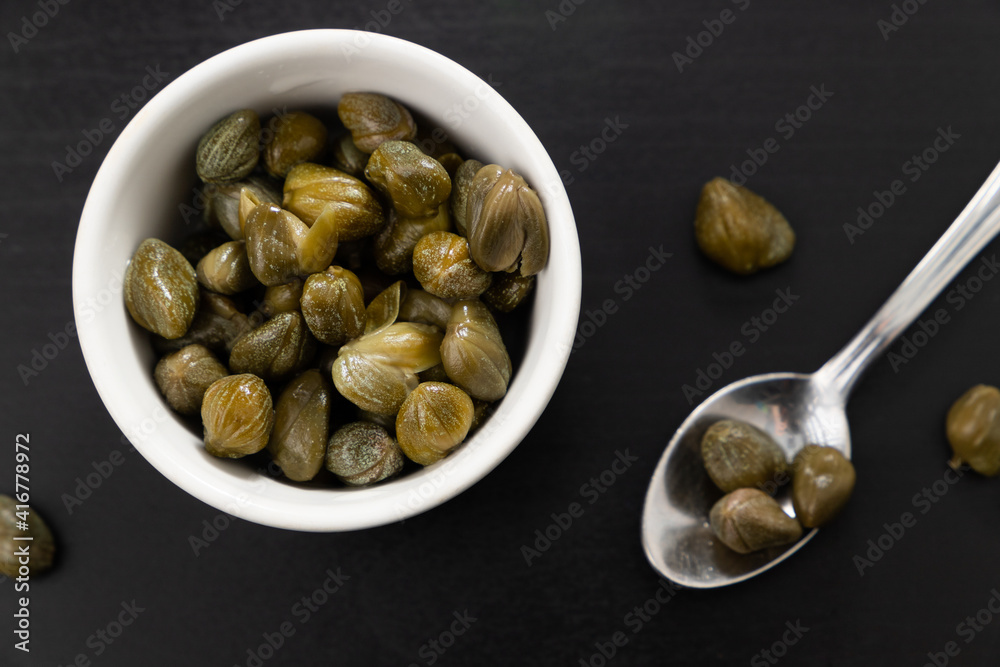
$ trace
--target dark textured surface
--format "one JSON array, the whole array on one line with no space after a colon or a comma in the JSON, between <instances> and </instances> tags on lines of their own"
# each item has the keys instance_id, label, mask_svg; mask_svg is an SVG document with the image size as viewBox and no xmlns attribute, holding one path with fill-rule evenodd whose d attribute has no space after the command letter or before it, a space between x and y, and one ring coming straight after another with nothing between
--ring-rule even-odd
<instances>
[{"instance_id":1,"label":"dark textured surface","mask_svg":"<svg viewBox=\"0 0 1000 667\"><path fill-rule=\"evenodd\" d=\"M901 2L919 10L885 40L878 23L894 11L887 2L610 2L404 2L384 31L438 50L492 82L533 127L566 177L580 232L585 273L582 323L611 299L617 308L574 354L551 405L523 444L487 478L455 500L403 524L347 534L297 534L228 519L173 486L124 443L90 381L77 343L61 335L73 318L70 279L74 233L86 193L108 147L135 112L121 102L154 66L172 78L230 46L273 33L313 27L362 27L386 2L233 2L194 1L160 3L6 0L0 13L0 134L4 213L0 219L3 343L0 349L0 492L12 492L15 434L31 433L31 494L59 537L59 562L50 574L30 581L31 654L13 650L14 581L1 582L0 665L126 665L511 664L534 665L772 664L759 651L773 648L783 664L926 664L994 665L1000 620L985 608L998 588L1000 482L967 475L953 486L943 482L948 454L942 425L949 403L973 383L1000 383L996 354L1000 281L988 281L974 297L939 298L951 319L906 364L879 361L856 391L849 410L859 479L854 497L840 518L780 569L726 590L679 593L644 621L634 610L655 596L660 584L639 548L639 520L646 483L666 441L690 409L682 389L736 340L747 347L711 388L760 371L813 371L854 334L949 224L1000 158L999 8L987 0ZM747 183L781 209L798 233L798 247L789 263L751 278L733 278L701 258L690 225L701 184L743 162L772 136L780 147ZM843 228L898 178L906 192L853 244ZM680 73L671 55L728 8L736 19ZM575 501L584 513L528 566L522 551ZM949 127L961 138L913 183L904 165ZM52 165L106 118L112 127L80 165L57 178ZM834 93L794 134L776 122L807 100L814 86ZM65 506L66 495L111 457L121 462L80 505ZM622 283L659 247L673 256L636 291ZM9 39L46 3L59 11L16 52ZM781 288L799 297L765 332L756 325ZM300 603L339 571L350 579L312 612ZM637 459L604 492L592 483L625 451ZM112 626L132 601L143 611L109 643L94 633ZM611 122L622 130L594 160L581 151ZM63 348L29 377L21 373L50 342ZM880 540L891 548L860 575L858 561ZM883 536L905 511L916 519L900 538ZM258 647L283 626L294 632L273 652ZM459 637L448 635L457 615L476 618ZM574 12L553 25L545 14L561 6ZM189 536L214 538L195 556ZM977 260L955 283L962 286L982 264Z\"/></svg>"}]
</instances>

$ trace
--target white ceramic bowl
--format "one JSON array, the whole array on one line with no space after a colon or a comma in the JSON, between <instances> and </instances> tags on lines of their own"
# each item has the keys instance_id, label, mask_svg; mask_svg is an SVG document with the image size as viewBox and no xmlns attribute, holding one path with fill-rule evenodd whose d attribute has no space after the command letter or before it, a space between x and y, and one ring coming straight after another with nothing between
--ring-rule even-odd
<instances>
[{"instance_id":1,"label":"white ceramic bowl","mask_svg":"<svg viewBox=\"0 0 1000 667\"><path fill-rule=\"evenodd\" d=\"M82 214L74 255L73 294L80 343L95 386L115 422L153 466L187 492L224 512L265 525L308 531L341 531L376 526L413 516L452 498L485 476L519 444L539 417L558 384L571 350L580 306L581 274L579 245L571 207L557 171L537 137L519 115L491 86L448 58L414 44L378 34L341 30L313 30L275 35L236 47L204 62L170 83L140 110L112 146L93 183ZM333 109L342 94L351 91L374 91L388 94L438 125L470 156L515 169L538 191L546 210L551 233L551 257L538 279L526 353L496 414L444 461L371 489L304 488L206 454L199 438L167 408L151 377L155 358L146 334L130 320L122 300L120 278L139 242L148 237L175 239L184 235L179 205L190 202L197 139L218 119L240 108L254 108L263 115L275 109L325 106Z\"/></svg>"}]
</instances>

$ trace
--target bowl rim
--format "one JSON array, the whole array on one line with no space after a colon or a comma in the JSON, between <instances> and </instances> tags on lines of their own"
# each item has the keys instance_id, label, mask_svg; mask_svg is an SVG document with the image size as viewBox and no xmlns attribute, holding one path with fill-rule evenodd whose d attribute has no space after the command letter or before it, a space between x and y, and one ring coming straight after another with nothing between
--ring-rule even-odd
<instances>
[{"instance_id":1,"label":"bowl rim","mask_svg":"<svg viewBox=\"0 0 1000 667\"><path fill-rule=\"evenodd\" d=\"M192 67L151 97L129 122L109 150L92 183L81 216L74 249L72 279L74 313L80 345L93 382L107 410L121 430L150 414L137 414L130 402L121 400L131 392L109 364L95 321L84 318L85 303L106 281L93 270L100 263L101 235L108 223L99 215L118 187L127 182L135 149L155 128L169 110L232 69L241 69L254 62L270 62L304 52L316 57L327 50L346 49L365 43L361 56L411 58L441 73L465 90L482 89L483 101L513 125L512 131L524 140L530 159L544 175L544 184L532 183L544 203L549 220L559 220L558 245L553 243L550 252L559 256L559 275L544 269L538 282L558 280L561 300L547 307L539 341L531 340L525 358L538 346L545 348L529 375L531 404L510 410L510 401L502 400L496 411L466 444L438 463L386 484L360 489L331 489L344 499L316 509L311 503L304 509L295 501L296 493L275 492L278 497L255 494L255 485L284 484L261 476L240 494L233 488L219 488L219 477L210 470L189 469L179 465L167 451L146 439L129 435L129 440L150 464L179 487L210 505L238 517L264 525L304 531L329 532L369 528L409 518L450 500L483 478L512 452L535 424L556 389L572 351L581 304L582 269L578 236L570 203L559 173L536 135L511 105L490 85L457 62L418 44L383 34L341 29L316 29L275 34L232 47ZM325 492L314 488L290 487L314 494ZM402 496L419 500L399 505ZM511 386L527 373L522 367ZM486 442L495 446L489 451L481 451ZM532 321L540 315L537 301ZM502 426L503 436L492 437Z\"/></svg>"}]
</instances>

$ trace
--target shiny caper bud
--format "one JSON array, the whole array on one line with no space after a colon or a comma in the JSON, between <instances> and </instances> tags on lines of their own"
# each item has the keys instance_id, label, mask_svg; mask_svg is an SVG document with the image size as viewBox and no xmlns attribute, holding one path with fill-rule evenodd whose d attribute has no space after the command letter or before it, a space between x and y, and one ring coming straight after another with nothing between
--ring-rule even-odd
<instances>
[{"instance_id":1,"label":"shiny caper bud","mask_svg":"<svg viewBox=\"0 0 1000 667\"><path fill-rule=\"evenodd\" d=\"M277 178L284 178L294 166L306 162L311 162L319 158L325 149L327 138L327 130L324 124L316 117L301 111L292 111L276 117L273 127L273 134L264 149L265 166L269 174Z\"/></svg>"},{"instance_id":2,"label":"shiny caper bud","mask_svg":"<svg viewBox=\"0 0 1000 667\"><path fill-rule=\"evenodd\" d=\"M396 420L396 432L400 447L409 460L426 466L440 460L452 449L463 442L470 429L474 415L473 401L464 391L454 385L437 382L424 382L415 388L403 402Z\"/></svg>"},{"instance_id":3,"label":"shiny caper bud","mask_svg":"<svg viewBox=\"0 0 1000 667\"><path fill-rule=\"evenodd\" d=\"M511 170L492 164L481 167L468 189L466 223L472 257L479 266L487 271L513 271L519 269L521 276L535 275L546 265L549 252L548 227L544 209L536 192L528 186L522 177Z\"/></svg>"},{"instance_id":4,"label":"shiny caper bud","mask_svg":"<svg viewBox=\"0 0 1000 667\"><path fill-rule=\"evenodd\" d=\"M397 321L402 302L408 290L404 282L400 280L387 287L371 300L366 310L364 335L372 335L381 331Z\"/></svg>"},{"instance_id":5,"label":"shiny caper bud","mask_svg":"<svg viewBox=\"0 0 1000 667\"><path fill-rule=\"evenodd\" d=\"M344 483L351 486L364 486L382 481L400 472L404 464L404 459L399 446L386 429L374 423L360 421L347 424L336 431L330 438L326 453L326 468Z\"/></svg>"},{"instance_id":6,"label":"shiny caper bud","mask_svg":"<svg viewBox=\"0 0 1000 667\"><path fill-rule=\"evenodd\" d=\"M827 446L807 445L798 452L793 460L792 499L797 518L803 527L812 528L824 525L839 513L850 497L855 484L856 475L853 465L839 450Z\"/></svg>"},{"instance_id":7,"label":"shiny caper bud","mask_svg":"<svg viewBox=\"0 0 1000 667\"><path fill-rule=\"evenodd\" d=\"M745 554L764 549L792 544L802 536L802 527L797 520L784 513L777 501L759 489L741 488L727 494L714 504L710 512L710 523L713 531L722 543L738 553Z\"/></svg>"},{"instance_id":8,"label":"shiny caper bud","mask_svg":"<svg viewBox=\"0 0 1000 667\"><path fill-rule=\"evenodd\" d=\"M414 275L426 291L438 297L450 299L473 299L487 289L492 279L492 275L482 270L472 259L469 253L469 243L464 237L448 232L433 232L422 237L415 246L412 259Z\"/></svg>"},{"instance_id":9,"label":"shiny caper bud","mask_svg":"<svg viewBox=\"0 0 1000 667\"><path fill-rule=\"evenodd\" d=\"M265 291L261 311L266 317L272 317L278 314L294 311L300 309L300 300L303 292L304 282L301 278L296 278L287 283L267 287Z\"/></svg>"},{"instance_id":10,"label":"shiny caper bud","mask_svg":"<svg viewBox=\"0 0 1000 667\"><path fill-rule=\"evenodd\" d=\"M16 502L14 498L6 495L0 495L0 574L24 582L28 580L24 575L33 576L50 569L54 561L55 547L54 538L50 529L34 507L26 507ZM19 586L17 590L28 591L27 583L23 588ZM27 567L27 574L21 569Z\"/></svg>"},{"instance_id":11,"label":"shiny caper bud","mask_svg":"<svg viewBox=\"0 0 1000 667\"><path fill-rule=\"evenodd\" d=\"M412 253L418 241L427 234L437 231L447 231L450 225L448 207L442 205L435 216L424 218L401 218L394 211L390 211L387 224L375 239L374 251L377 268L390 275L397 275L408 272L412 269Z\"/></svg>"},{"instance_id":12,"label":"shiny caper bud","mask_svg":"<svg viewBox=\"0 0 1000 667\"><path fill-rule=\"evenodd\" d=\"M350 93L343 95L338 105L338 116L351 135L358 150L371 154L379 145L388 140L412 140L416 135L416 125L409 111L402 105L386 96L375 93Z\"/></svg>"},{"instance_id":13,"label":"shiny caper bud","mask_svg":"<svg viewBox=\"0 0 1000 667\"><path fill-rule=\"evenodd\" d=\"M258 115L254 110L245 109L236 112L222 119L212 126L199 142L196 154L196 166L198 175L205 183L217 183L238 180L247 176L257 164L259 157L259 146L260 124Z\"/></svg>"},{"instance_id":14,"label":"shiny caper bud","mask_svg":"<svg viewBox=\"0 0 1000 667\"><path fill-rule=\"evenodd\" d=\"M265 382L258 376L251 374L241 374L220 378L206 390L201 407L205 448L209 454L224 458L238 458L260 451L267 445L274 421L271 395Z\"/></svg>"},{"instance_id":15,"label":"shiny caper bud","mask_svg":"<svg viewBox=\"0 0 1000 667\"><path fill-rule=\"evenodd\" d=\"M362 176L370 154L360 151L356 146L350 133L345 133L336 138L333 143L333 166L337 169L356 177Z\"/></svg>"},{"instance_id":16,"label":"shiny caper bud","mask_svg":"<svg viewBox=\"0 0 1000 667\"><path fill-rule=\"evenodd\" d=\"M441 360L448 375L452 381L474 398L490 401L498 400L505 395L512 372L512 364L495 321L485 305L475 300L459 301L454 304L441 347Z\"/></svg>"},{"instance_id":17,"label":"shiny caper bud","mask_svg":"<svg viewBox=\"0 0 1000 667\"><path fill-rule=\"evenodd\" d=\"M215 230L197 233L184 239L176 248L193 267L196 267L199 261L212 250L228 240L228 237L220 234Z\"/></svg>"},{"instance_id":18,"label":"shiny caper bud","mask_svg":"<svg viewBox=\"0 0 1000 667\"><path fill-rule=\"evenodd\" d=\"M329 381L322 376L319 370L313 369L304 372L292 380L281 393L275 406L275 417L267 448L273 459L282 470L285 476L294 481L306 481L312 479L322 468L328 437L332 392Z\"/></svg>"},{"instance_id":19,"label":"shiny caper bud","mask_svg":"<svg viewBox=\"0 0 1000 667\"><path fill-rule=\"evenodd\" d=\"M302 163L290 171L284 185L283 206L297 216L309 226L315 225L322 216L332 217L336 223L338 241L351 241L373 235L382 229L386 222L382 207L372 190L364 182L345 172L313 163Z\"/></svg>"},{"instance_id":20,"label":"shiny caper bud","mask_svg":"<svg viewBox=\"0 0 1000 667\"><path fill-rule=\"evenodd\" d=\"M325 270L330 265L337 250L336 230L318 223L310 228L291 212L270 204L262 204L255 207L247 218L245 228L247 255L252 272L263 285L270 286L288 282L298 277Z\"/></svg>"},{"instance_id":21,"label":"shiny caper bud","mask_svg":"<svg viewBox=\"0 0 1000 667\"><path fill-rule=\"evenodd\" d=\"M332 377L339 393L362 409L381 414L396 414L405 397L419 384L417 374L441 362L440 350L442 335L435 327L407 322L396 322L347 343L341 347L332 370Z\"/></svg>"},{"instance_id":22,"label":"shiny caper bud","mask_svg":"<svg viewBox=\"0 0 1000 667\"><path fill-rule=\"evenodd\" d=\"M331 266L324 272L311 275L305 282L301 300L301 311L310 330L317 340L328 345L338 346L364 333L366 316L363 289L359 280L354 273L338 266Z\"/></svg>"},{"instance_id":23,"label":"shiny caper bud","mask_svg":"<svg viewBox=\"0 0 1000 667\"><path fill-rule=\"evenodd\" d=\"M469 190L476 175L484 165L478 160L471 159L463 162L457 169L453 178L453 187L449 202L452 219L457 232L463 236L467 236L467 211Z\"/></svg>"},{"instance_id":24,"label":"shiny caper bud","mask_svg":"<svg viewBox=\"0 0 1000 667\"><path fill-rule=\"evenodd\" d=\"M451 313L452 305L438 297L419 289L408 289L399 309L398 316L400 320L405 321L429 324L436 326L442 330L446 329Z\"/></svg>"},{"instance_id":25,"label":"shiny caper bud","mask_svg":"<svg viewBox=\"0 0 1000 667\"><path fill-rule=\"evenodd\" d=\"M526 299L534 287L535 281L535 276L522 276L516 273L494 273L492 283L482 294L481 299L491 308L496 311L505 313L510 312Z\"/></svg>"},{"instance_id":26,"label":"shiny caper bud","mask_svg":"<svg viewBox=\"0 0 1000 667\"><path fill-rule=\"evenodd\" d=\"M204 394L210 385L229 374L228 370L212 353L209 349L201 345L193 344L165 356L157 363L154 372L154 378L158 387L169 405L180 414L189 415L199 415Z\"/></svg>"},{"instance_id":27,"label":"shiny caper bud","mask_svg":"<svg viewBox=\"0 0 1000 667\"><path fill-rule=\"evenodd\" d=\"M166 339L175 339L185 335L193 320L197 309L199 294L198 283L194 269L181 253L162 241L152 238L142 241L126 269L123 280L123 289L126 306L133 319L142 327Z\"/></svg>"},{"instance_id":28,"label":"shiny caper bud","mask_svg":"<svg viewBox=\"0 0 1000 667\"><path fill-rule=\"evenodd\" d=\"M229 367L235 373L252 373L269 382L278 382L288 378L307 367L314 357L317 349L316 342L310 333L301 314L296 311L280 314L245 335L234 345L229 358Z\"/></svg>"},{"instance_id":29,"label":"shiny caper bud","mask_svg":"<svg viewBox=\"0 0 1000 667\"><path fill-rule=\"evenodd\" d=\"M198 309L194 319L186 334L180 338L169 340L157 336L153 339L155 349L162 353L172 352L193 344L200 344L217 353L228 353L239 338L254 328L248 316L241 312L230 298L201 289Z\"/></svg>"},{"instance_id":30,"label":"shiny caper bud","mask_svg":"<svg viewBox=\"0 0 1000 667\"><path fill-rule=\"evenodd\" d=\"M196 272L199 283L209 290L222 294L231 295L244 291L259 284L250 267L244 241L231 241L222 244L208 253L197 265Z\"/></svg>"},{"instance_id":31,"label":"shiny caper bud","mask_svg":"<svg viewBox=\"0 0 1000 667\"><path fill-rule=\"evenodd\" d=\"M408 141L387 141L379 146L372 154L365 170L365 176L371 184L390 199L394 208L401 217L416 218L428 217L436 214L439 207L446 203L451 191L451 180L446 170L438 161L422 152L418 147Z\"/></svg>"},{"instance_id":32,"label":"shiny caper bud","mask_svg":"<svg viewBox=\"0 0 1000 667\"><path fill-rule=\"evenodd\" d=\"M949 410L946 420L946 434L954 455L949 464L957 470L962 464L967 464L980 474L991 477L1000 474L1000 391L996 387L985 385L978 385L973 387L956 400Z\"/></svg>"},{"instance_id":33,"label":"shiny caper bud","mask_svg":"<svg viewBox=\"0 0 1000 667\"><path fill-rule=\"evenodd\" d=\"M780 476L787 476L787 463L783 451L767 433L747 423L734 420L721 420L711 425L705 433L701 441L701 452L706 471L718 488L727 493L741 487L760 487L773 481Z\"/></svg>"},{"instance_id":34,"label":"shiny caper bud","mask_svg":"<svg viewBox=\"0 0 1000 667\"><path fill-rule=\"evenodd\" d=\"M791 255L795 241L795 235L787 220L774 206L745 187L736 185L723 178L715 178L704 186L698 203L695 221L695 235L697 243L706 256L727 269L739 274L749 274L785 261Z\"/></svg>"},{"instance_id":35,"label":"shiny caper bud","mask_svg":"<svg viewBox=\"0 0 1000 667\"><path fill-rule=\"evenodd\" d=\"M220 226L232 240L243 240L244 235L239 218L239 210L241 191L245 188L261 203L280 204L282 199L281 188L268 178L252 175L244 179L232 183L206 184L202 190L205 198L204 219L210 224Z\"/></svg>"}]
</instances>

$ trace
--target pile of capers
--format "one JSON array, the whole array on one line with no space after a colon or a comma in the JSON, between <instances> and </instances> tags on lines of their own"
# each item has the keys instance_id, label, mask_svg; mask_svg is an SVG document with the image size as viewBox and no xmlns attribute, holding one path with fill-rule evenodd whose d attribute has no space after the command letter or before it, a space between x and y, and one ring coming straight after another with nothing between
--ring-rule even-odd
<instances>
[{"instance_id":1,"label":"pile of capers","mask_svg":"<svg viewBox=\"0 0 1000 667\"><path fill-rule=\"evenodd\" d=\"M712 506L709 518L714 533L723 544L741 554L790 544L801 538L804 528L821 527L839 513L851 495L856 477L853 465L836 448L809 444L798 451L790 466L787 462L784 453L770 435L748 423L732 420L722 420L710 425L701 441L701 452L706 471L713 482L725 495ZM795 518L787 515L771 494L790 480Z\"/></svg>"},{"instance_id":2,"label":"pile of capers","mask_svg":"<svg viewBox=\"0 0 1000 667\"><path fill-rule=\"evenodd\" d=\"M399 474L408 460L426 466L442 459L464 441L506 392L514 369L497 320L526 300L549 253L548 226L540 199L519 174L497 165L463 159L449 141L418 142L422 132L410 111L397 101L377 93L349 93L337 103L338 131L305 110L278 114L264 131L257 112L244 108L220 120L199 140L195 160L207 227L174 247L159 239L143 240L126 269L123 292L131 318L152 334L154 348L161 354L153 376L167 403L178 413L201 421L206 452L222 458L240 458L266 450L288 480L312 481L324 467L345 485L369 485Z\"/></svg>"}]
</instances>

